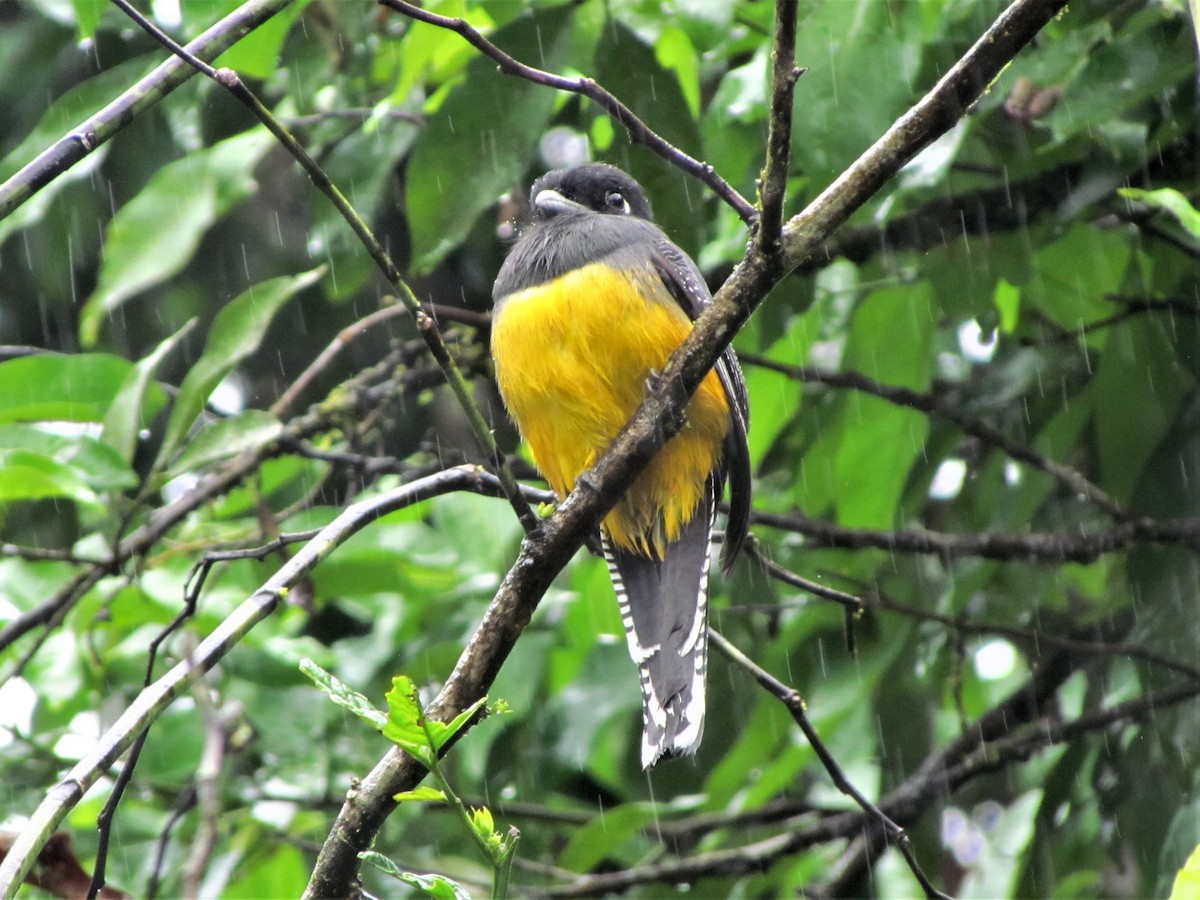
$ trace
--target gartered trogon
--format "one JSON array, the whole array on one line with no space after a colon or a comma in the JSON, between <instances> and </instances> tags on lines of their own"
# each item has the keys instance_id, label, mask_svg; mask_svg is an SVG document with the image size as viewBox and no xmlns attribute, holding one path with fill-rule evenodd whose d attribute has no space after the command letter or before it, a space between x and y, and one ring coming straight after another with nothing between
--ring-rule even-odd
<instances>
[{"instance_id":1,"label":"gartered trogon","mask_svg":"<svg viewBox=\"0 0 1200 900\"><path fill-rule=\"evenodd\" d=\"M491 348L500 392L544 476L560 498L570 493L578 476L599 458L637 408L649 384L687 335L711 296L694 262L653 223L650 205L640 185L620 169L601 163L550 172L535 182L531 192L532 218L503 264L495 284ZM705 701L709 548L718 504L727 478L731 484L730 513L722 549L722 567L729 570L746 537L750 505L750 469L746 436L749 412L743 377L732 350L727 350L690 400L683 429L668 441L602 522L601 535L632 657L638 666L643 696L642 764L648 767L663 757L694 752L702 735Z\"/></svg>"}]
</instances>

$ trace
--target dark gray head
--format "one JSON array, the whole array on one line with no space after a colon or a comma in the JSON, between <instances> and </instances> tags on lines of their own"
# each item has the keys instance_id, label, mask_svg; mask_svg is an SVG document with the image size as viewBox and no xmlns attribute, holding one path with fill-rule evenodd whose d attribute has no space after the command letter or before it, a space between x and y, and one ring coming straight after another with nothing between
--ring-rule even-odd
<instances>
[{"instance_id":1,"label":"dark gray head","mask_svg":"<svg viewBox=\"0 0 1200 900\"><path fill-rule=\"evenodd\" d=\"M652 209L644 191L634 179L622 170L604 163L590 163L566 169L554 170L544 175L533 184L530 199L535 221L546 221L556 216L589 213L634 217L652 221Z\"/></svg>"}]
</instances>

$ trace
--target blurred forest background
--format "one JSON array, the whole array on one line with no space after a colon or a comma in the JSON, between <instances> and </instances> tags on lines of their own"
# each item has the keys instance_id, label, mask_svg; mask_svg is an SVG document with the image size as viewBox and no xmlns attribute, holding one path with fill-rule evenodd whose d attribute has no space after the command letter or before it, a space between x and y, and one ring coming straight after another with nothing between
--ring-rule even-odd
<instances>
[{"instance_id":1,"label":"blurred forest background","mask_svg":"<svg viewBox=\"0 0 1200 900\"><path fill-rule=\"evenodd\" d=\"M1200 182L1196 32L1184 0L1076 0L1020 54L969 112L772 292L736 340L750 387L758 554L714 586L713 625L760 666L804 695L810 720L852 783L910 833L918 864L939 889L958 896L1163 897L1200 838ZM224 89L201 75L143 92L133 86L171 54L115 6L93 0L0 0L0 458L0 830L12 834L153 677L183 659L304 544L270 541L327 524L347 505L462 462L486 462L442 373L361 243L279 143ZM719 654L710 659L708 730L697 758L639 769L640 697L603 562L583 549L552 586L488 695L508 707L469 730L445 757L444 774L464 800L521 831L511 889L516 896L620 892L648 896L911 896L923 892L910 867L830 779L785 707ZM462 489L387 514L323 559L282 605L154 720L106 834L106 880L134 896L299 897L347 791L390 746L319 691L298 665L308 657L380 707L395 674L411 676L428 701L446 679L518 550L522 529L505 501ZM373 229L441 330L524 483L540 487L496 398L487 363L489 294L530 181L545 170L591 157L624 166L647 187L659 222L718 288L745 251L745 224L705 186L637 144L595 103L503 74L459 35L362 0L254 0L273 14L220 57L290 129ZM515 58L557 74L594 77L674 146L705 162L752 202L765 151L773 5L729 0L428 0L425 9L464 19ZM948 70L1006 7L992 0L808 0L799 9L795 117L786 215L798 213ZM406 802L388 820L374 847L406 872L441 873L484 895L492 877L462 823L438 804ZM135 5L181 43L213 26L230 43L226 0L157 0ZM89 874L100 850L97 820L117 788L122 762L111 764L62 825ZM92 150L33 190L20 170L54 147ZM861 599L860 615L799 588L789 572ZM119 98L129 104L103 131L56 143ZM380 897L421 891L367 865L365 888ZM255 558L205 557L260 546Z\"/></svg>"}]
</instances>

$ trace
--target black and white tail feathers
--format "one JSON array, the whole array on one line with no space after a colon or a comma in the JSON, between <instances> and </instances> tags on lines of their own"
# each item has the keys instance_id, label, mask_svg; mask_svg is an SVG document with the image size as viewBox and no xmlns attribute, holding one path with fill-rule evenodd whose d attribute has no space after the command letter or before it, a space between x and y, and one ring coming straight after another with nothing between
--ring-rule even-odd
<instances>
[{"instance_id":1,"label":"black and white tail feathers","mask_svg":"<svg viewBox=\"0 0 1200 900\"><path fill-rule=\"evenodd\" d=\"M718 481L710 479L695 514L678 540L668 545L664 559L659 560L620 549L604 535L603 544L630 650L639 671L643 701L642 765L647 768L661 759L694 752L700 743L704 722L707 657L708 582L710 563L710 539L715 519Z\"/></svg>"}]
</instances>

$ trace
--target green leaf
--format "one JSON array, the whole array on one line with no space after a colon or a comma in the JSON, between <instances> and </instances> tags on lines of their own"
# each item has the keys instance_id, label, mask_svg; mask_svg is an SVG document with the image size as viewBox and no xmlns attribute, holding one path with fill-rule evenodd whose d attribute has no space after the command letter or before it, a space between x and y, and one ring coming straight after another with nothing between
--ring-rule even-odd
<instances>
[{"instance_id":1,"label":"green leaf","mask_svg":"<svg viewBox=\"0 0 1200 900\"><path fill-rule=\"evenodd\" d=\"M266 898L295 897L301 894L307 881L308 867L304 854L298 847L286 842L281 842L274 846L268 844L256 854L250 855L239 868L239 877L224 887L220 893L222 897L231 900L260 900Z\"/></svg>"},{"instance_id":2,"label":"green leaf","mask_svg":"<svg viewBox=\"0 0 1200 900\"><path fill-rule=\"evenodd\" d=\"M447 724L426 719L415 684L409 677L401 675L394 678L392 689L387 693L388 709L388 720L383 730L384 735L429 767L435 754L462 729L486 701L486 696L476 701Z\"/></svg>"},{"instance_id":3,"label":"green leaf","mask_svg":"<svg viewBox=\"0 0 1200 900\"><path fill-rule=\"evenodd\" d=\"M175 453L212 392L220 382L237 364L257 350L275 314L294 294L317 281L323 273L324 266L300 275L276 278L252 287L229 303L217 316L210 331L204 353L184 378L170 416L155 468L161 468Z\"/></svg>"},{"instance_id":4,"label":"green leaf","mask_svg":"<svg viewBox=\"0 0 1200 900\"><path fill-rule=\"evenodd\" d=\"M681 27L673 26L664 29L655 44L655 53L657 61L663 68L674 72L678 80L681 91L693 118L698 118L700 113L700 95L699 62L696 50L686 32Z\"/></svg>"},{"instance_id":5,"label":"green leaf","mask_svg":"<svg viewBox=\"0 0 1200 900\"><path fill-rule=\"evenodd\" d=\"M186 472L194 472L215 462L232 457L246 450L257 448L272 441L283 431L283 427L277 418L265 411L250 409L228 419L221 420L205 428L189 442L168 470L167 477L173 477Z\"/></svg>"},{"instance_id":6,"label":"green leaf","mask_svg":"<svg viewBox=\"0 0 1200 900\"><path fill-rule=\"evenodd\" d=\"M411 755L428 768L432 768L435 760L435 749L424 727L424 713L415 683L405 675L393 677L393 684L386 696L388 708L386 720L382 726L383 735Z\"/></svg>"},{"instance_id":7,"label":"green leaf","mask_svg":"<svg viewBox=\"0 0 1200 900\"><path fill-rule=\"evenodd\" d=\"M653 803L627 803L612 809L606 809L585 825L575 828L555 863L560 867L573 872L588 872L628 841L632 840L647 826L656 821L660 813Z\"/></svg>"},{"instance_id":8,"label":"green leaf","mask_svg":"<svg viewBox=\"0 0 1200 900\"><path fill-rule=\"evenodd\" d=\"M352 689L310 659L305 658L300 661L299 667L302 673L308 676L320 690L327 694L337 705L341 706L378 729L383 729L389 718L374 707L366 697Z\"/></svg>"},{"instance_id":9,"label":"green leaf","mask_svg":"<svg viewBox=\"0 0 1200 900\"><path fill-rule=\"evenodd\" d=\"M918 4L897 9L885 3L862 2L848 3L837 2L805 5L807 14L800 18L797 35L796 61L808 70L796 85L796 106L802 113L803 127L794 129L792 145L794 165L822 187L870 146L919 95L914 84L921 62L921 45L914 40L920 28Z\"/></svg>"},{"instance_id":10,"label":"green leaf","mask_svg":"<svg viewBox=\"0 0 1200 900\"><path fill-rule=\"evenodd\" d=\"M429 721L426 724L434 740L435 749L439 750L449 741L462 730L465 725L486 702L488 697L484 696L476 701L460 713L449 723Z\"/></svg>"},{"instance_id":11,"label":"green leaf","mask_svg":"<svg viewBox=\"0 0 1200 900\"><path fill-rule=\"evenodd\" d=\"M1180 363L1174 354L1161 352L1161 348L1171 345L1174 338L1171 327L1160 319L1144 316L1131 321L1126 328L1114 331L1109 335L1092 384L1096 446L1103 487L1120 500L1128 500L1146 471L1147 464L1174 423L1180 406L1194 391L1196 380ZM1136 427L1131 427L1131 415L1136 415Z\"/></svg>"},{"instance_id":12,"label":"green leaf","mask_svg":"<svg viewBox=\"0 0 1200 900\"><path fill-rule=\"evenodd\" d=\"M70 467L63 465L44 455L24 450L0 450L0 509L3 503L20 500L33 500L54 497L66 497L82 503L93 504L98 503L98 498Z\"/></svg>"},{"instance_id":13,"label":"green leaf","mask_svg":"<svg viewBox=\"0 0 1200 900\"><path fill-rule=\"evenodd\" d=\"M1193 238L1200 240L1200 212L1188 200L1185 195L1174 189L1166 188L1150 191L1132 188L1122 188L1117 190L1120 196L1166 211L1176 218L1182 226Z\"/></svg>"},{"instance_id":14,"label":"green leaf","mask_svg":"<svg viewBox=\"0 0 1200 900\"><path fill-rule=\"evenodd\" d=\"M299 0L281 10L235 43L231 48L220 55L214 63L216 67L230 68L247 78L265 79L279 70L279 51L294 22L312 0Z\"/></svg>"},{"instance_id":15,"label":"green leaf","mask_svg":"<svg viewBox=\"0 0 1200 900\"><path fill-rule=\"evenodd\" d=\"M78 478L92 490L103 492L126 489L136 485L137 477L125 460L109 445L87 435L51 433L40 427L7 424L0 426L0 451L23 451L39 455L74 472Z\"/></svg>"},{"instance_id":16,"label":"green leaf","mask_svg":"<svg viewBox=\"0 0 1200 900\"><path fill-rule=\"evenodd\" d=\"M702 141L699 126L691 112L678 78L660 65L655 49L620 21L612 20L603 28L595 53L595 78L617 96L623 98L635 114L654 128L657 133L673 145L694 156L702 155ZM694 191L694 183L670 166L664 166L657 157L634 149L623 128L618 127L616 139L608 154L640 182L653 202L655 220L675 243L695 257L705 234L705 215L698 215L700 193Z\"/></svg>"},{"instance_id":17,"label":"green leaf","mask_svg":"<svg viewBox=\"0 0 1200 900\"><path fill-rule=\"evenodd\" d=\"M493 843L496 836L494 819L490 810L486 807L479 807L471 811L470 817L473 829L485 842Z\"/></svg>"},{"instance_id":18,"label":"green leaf","mask_svg":"<svg viewBox=\"0 0 1200 900\"><path fill-rule=\"evenodd\" d=\"M132 367L127 360L107 354L83 354L69 355L46 353L17 358L0 363L0 423L19 421L58 421L99 422L103 420Z\"/></svg>"},{"instance_id":19,"label":"green leaf","mask_svg":"<svg viewBox=\"0 0 1200 900\"><path fill-rule=\"evenodd\" d=\"M118 96L140 77L147 67L147 57L138 56L84 81L62 95L45 111L33 129L17 147L0 162L0 182L5 182L93 114ZM72 183L90 178L104 160L110 146L105 143L71 167L60 173L11 214L0 221L0 246L14 233L36 223L43 218L57 194Z\"/></svg>"},{"instance_id":20,"label":"green leaf","mask_svg":"<svg viewBox=\"0 0 1200 900\"><path fill-rule=\"evenodd\" d=\"M1059 103L1046 119L1058 141L1090 132L1094 140L1103 145L1106 127L1113 124L1128 125L1127 111L1146 101L1156 103L1176 85L1194 79L1196 68L1196 43L1188 28L1165 27L1151 15L1141 19L1141 30L1089 50L1086 65L1066 88Z\"/></svg>"},{"instance_id":21,"label":"green leaf","mask_svg":"<svg viewBox=\"0 0 1200 900\"><path fill-rule=\"evenodd\" d=\"M1000 316L1000 328L1003 334L1013 334L1019 321L1021 293L1019 288L1013 285L1003 278L999 278L996 283L993 297L993 301Z\"/></svg>"},{"instance_id":22,"label":"green leaf","mask_svg":"<svg viewBox=\"0 0 1200 900\"><path fill-rule=\"evenodd\" d=\"M466 79L453 90L417 142L408 167L406 202L408 221L413 224L413 267L420 272L429 271L466 238L480 214L521 179L554 107L555 93L528 81L498 74L494 62L481 56L469 63ZM571 9L564 7L535 9L495 33L491 39L506 52L553 72L565 62L570 36Z\"/></svg>"},{"instance_id":23,"label":"green leaf","mask_svg":"<svg viewBox=\"0 0 1200 900\"><path fill-rule=\"evenodd\" d=\"M1034 257L1034 270L1022 292L1022 305L1048 316L1064 328L1072 330L1110 314L1111 308L1104 300L1105 295L1119 291L1132 251L1128 237L1116 231L1103 231L1088 225L1080 224L1075 226L1061 238L1036 250ZM1089 342L1101 340L1089 336Z\"/></svg>"},{"instance_id":24,"label":"green leaf","mask_svg":"<svg viewBox=\"0 0 1200 900\"><path fill-rule=\"evenodd\" d=\"M926 415L856 391L846 396L843 423L845 429L835 461L838 521L852 527L895 527L898 507L911 465L923 451L929 425ZM886 384L922 389L928 384L933 323L928 284L876 290L859 308L852 323L846 353L846 365Z\"/></svg>"},{"instance_id":25,"label":"green leaf","mask_svg":"<svg viewBox=\"0 0 1200 900\"><path fill-rule=\"evenodd\" d=\"M411 801L420 802L444 802L448 799L446 795L442 790L426 786L420 786L413 790L402 792L395 795L394 799L399 802Z\"/></svg>"},{"instance_id":26,"label":"green leaf","mask_svg":"<svg viewBox=\"0 0 1200 900\"><path fill-rule=\"evenodd\" d=\"M756 470L788 423L793 419L801 403L802 387L799 381L784 374L758 366L746 368L745 375L748 393L754 400L751 412L751 426L748 437L752 465ZM816 336L811 322L803 316L794 316L788 324L785 334L769 346L761 356L776 362L795 366L803 363Z\"/></svg>"},{"instance_id":27,"label":"green leaf","mask_svg":"<svg viewBox=\"0 0 1200 900\"><path fill-rule=\"evenodd\" d=\"M402 870L388 858L374 851L365 851L358 854L361 860L382 872L400 880L409 885L418 889L428 896L442 900L471 900L470 894L463 886L452 880L440 875L420 875Z\"/></svg>"},{"instance_id":28,"label":"green leaf","mask_svg":"<svg viewBox=\"0 0 1200 900\"><path fill-rule=\"evenodd\" d=\"M1194 900L1200 896L1200 845L1197 845L1188 858L1185 864L1176 875L1168 900Z\"/></svg>"},{"instance_id":29,"label":"green leaf","mask_svg":"<svg viewBox=\"0 0 1200 900\"><path fill-rule=\"evenodd\" d=\"M124 378L104 419L102 439L116 450L128 461L133 459L139 431L152 419L166 402L165 392L152 380L160 365L196 323L197 319L191 319L174 334L164 340L149 354L132 367Z\"/></svg>"},{"instance_id":30,"label":"green leaf","mask_svg":"<svg viewBox=\"0 0 1200 900\"><path fill-rule=\"evenodd\" d=\"M102 0L71 0L76 15L77 33L80 40L84 40L92 38L101 19L104 11L110 4Z\"/></svg>"},{"instance_id":31,"label":"green leaf","mask_svg":"<svg viewBox=\"0 0 1200 900\"><path fill-rule=\"evenodd\" d=\"M130 298L180 272L190 260L208 228L256 188L251 171L275 141L265 129L255 128L160 168L141 191L116 213L106 230L104 257L95 291L86 302L80 316L80 341L85 346L94 346L104 318Z\"/></svg>"}]
</instances>

